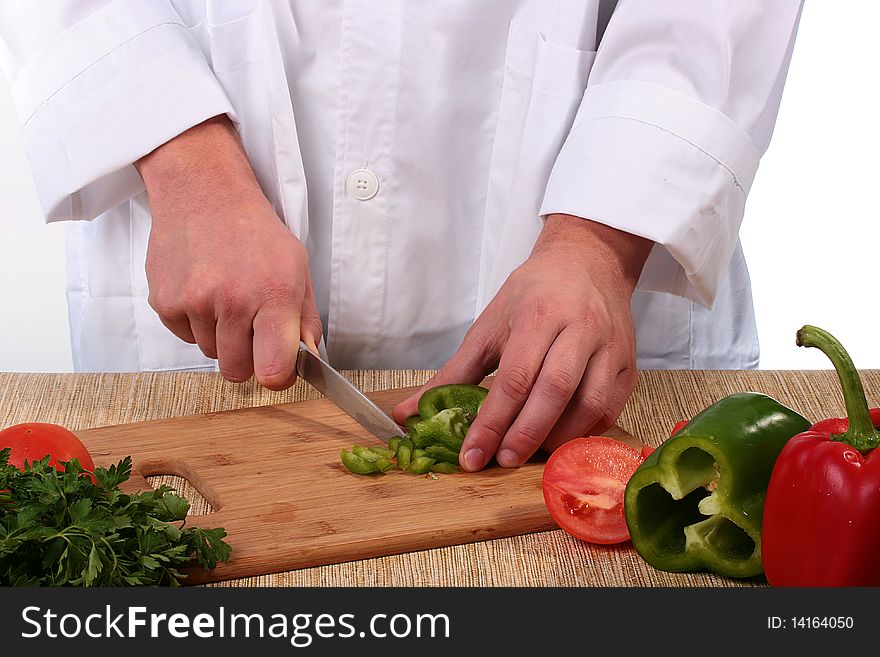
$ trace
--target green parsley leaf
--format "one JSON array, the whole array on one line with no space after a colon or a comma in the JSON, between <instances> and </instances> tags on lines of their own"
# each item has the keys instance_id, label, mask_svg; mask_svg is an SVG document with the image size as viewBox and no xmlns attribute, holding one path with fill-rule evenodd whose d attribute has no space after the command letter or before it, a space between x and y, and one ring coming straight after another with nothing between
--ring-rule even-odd
<instances>
[{"instance_id":1,"label":"green parsley leaf","mask_svg":"<svg viewBox=\"0 0 880 657\"><path fill-rule=\"evenodd\" d=\"M48 457L25 465L23 472L8 464L9 448L0 451L0 586L110 586L179 585L186 576L182 569L196 565L209 569L230 558L231 548L225 541L226 530L180 527L189 509L189 503L168 486L130 496L118 488L131 476L132 462L130 456L107 468L95 468L96 483L83 472L81 465L73 458L60 472L48 465Z\"/></svg>"}]
</instances>

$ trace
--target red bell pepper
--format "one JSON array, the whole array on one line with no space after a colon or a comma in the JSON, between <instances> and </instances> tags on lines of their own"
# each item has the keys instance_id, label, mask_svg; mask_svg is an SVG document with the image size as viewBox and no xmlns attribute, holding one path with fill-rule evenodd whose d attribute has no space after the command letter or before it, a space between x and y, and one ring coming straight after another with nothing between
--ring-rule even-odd
<instances>
[{"instance_id":1,"label":"red bell pepper","mask_svg":"<svg viewBox=\"0 0 880 657\"><path fill-rule=\"evenodd\" d=\"M830 358L840 378L848 418L832 418L814 424L811 429L790 439L782 450L775 464L768 487L762 523L762 559L768 581L776 586L880 586L880 448L880 408L869 409L858 373L848 354L834 337L822 329L806 325L797 334L797 346L818 347Z\"/></svg>"}]
</instances>

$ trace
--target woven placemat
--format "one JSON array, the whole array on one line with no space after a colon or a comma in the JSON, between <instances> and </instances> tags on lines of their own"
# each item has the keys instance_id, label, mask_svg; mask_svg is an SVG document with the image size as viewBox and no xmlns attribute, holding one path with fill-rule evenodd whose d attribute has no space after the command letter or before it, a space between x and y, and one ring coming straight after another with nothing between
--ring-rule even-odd
<instances>
[{"instance_id":1,"label":"woven placemat","mask_svg":"<svg viewBox=\"0 0 880 657\"><path fill-rule=\"evenodd\" d=\"M735 581L704 573L674 575L657 571L643 562L628 544L607 547L584 544L559 531L554 531L224 582L215 586L744 586L763 585L763 578ZM301 381L285 392L271 392L251 382L238 385L224 382L218 373L50 374L0 373L0 428L28 420L59 423L73 430L131 422L310 399L319 395ZM733 392L753 390L769 394L813 419L845 413L833 371L642 371L638 387L618 423L647 444L657 445L677 420L687 418L714 401ZM432 373L428 371L373 371L344 373L364 392L423 384ZM880 370L862 372L871 405L880 405ZM205 513L205 503L194 498L192 489L182 480L155 478L175 484L195 501L194 512Z\"/></svg>"}]
</instances>

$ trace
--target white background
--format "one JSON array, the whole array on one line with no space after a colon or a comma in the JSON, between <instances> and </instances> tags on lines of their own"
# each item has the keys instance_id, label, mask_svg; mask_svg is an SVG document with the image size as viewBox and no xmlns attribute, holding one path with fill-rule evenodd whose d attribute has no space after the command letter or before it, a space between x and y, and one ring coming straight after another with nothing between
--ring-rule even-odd
<instances>
[{"instance_id":1,"label":"white background","mask_svg":"<svg viewBox=\"0 0 880 657\"><path fill-rule=\"evenodd\" d=\"M751 271L762 352L761 367L804 369L829 366L822 354L794 347L794 331L806 322L826 328L842 340L860 368L880 368L880 351L873 343L880 338L880 214L877 197L880 143L878 92L880 62L874 45L880 18L880 3L855 0L807 2L773 141L764 158L749 198L741 235ZM64 227L43 224L6 82L0 79L0 371L70 371L71 361L64 289Z\"/></svg>"}]
</instances>

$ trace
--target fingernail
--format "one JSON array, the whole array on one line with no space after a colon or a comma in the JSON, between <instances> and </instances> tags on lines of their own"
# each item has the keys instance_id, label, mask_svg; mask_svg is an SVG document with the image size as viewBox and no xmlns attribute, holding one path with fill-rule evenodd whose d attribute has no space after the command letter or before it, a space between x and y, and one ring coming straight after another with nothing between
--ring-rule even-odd
<instances>
[{"instance_id":1,"label":"fingernail","mask_svg":"<svg viewBox=\"0 0 880 657\"><path fill-rule=\"evenodd\" d=\"M484 452L478 448L471 448L462 456L462 464L465 470L470 471L476 471L484 465L485 459Z\"/></svg>"},{"instance_id":2,"label":"fingernail","mask_svg":"<svg viewBox=\"0 0 880 657\"><path fill-rule=\"evenodd\" d=\"M496 459L499 465L506 468L517 467L520 465L520 458L518 454L512 450L508 449L502 449L497 452Z\"/></svg>"}]
</instances>

